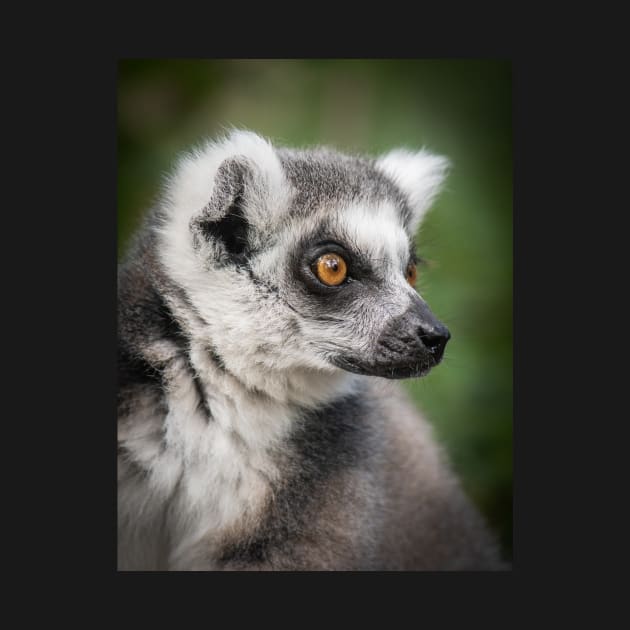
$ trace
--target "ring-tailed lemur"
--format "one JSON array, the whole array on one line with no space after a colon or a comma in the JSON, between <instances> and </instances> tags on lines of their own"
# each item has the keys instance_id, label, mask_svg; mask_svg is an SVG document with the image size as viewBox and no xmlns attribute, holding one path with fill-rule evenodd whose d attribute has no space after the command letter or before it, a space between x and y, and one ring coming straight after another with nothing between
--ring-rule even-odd
<instances>
[{"instance_id":1,"label":"ring-tailed lemur","mask_svg":"<svg viewBox=\"0 0 630 630\"><path fill-rule=\"evenodd\" d=\"M163 199L147 217L118 272L119 374L118 413L118 566L120 570L318 570L501 569L496 543L460 487L426 424L390 379L422 376L440 361L449 335L414 288L415 272L414 235L444 177L448 161L425 151L394 150L378 159L348 156L328 149L300 150L276 148L255 133L235 131L222 140L208 143L182 158L166 185Z\"/></svg>"}]
</instances>

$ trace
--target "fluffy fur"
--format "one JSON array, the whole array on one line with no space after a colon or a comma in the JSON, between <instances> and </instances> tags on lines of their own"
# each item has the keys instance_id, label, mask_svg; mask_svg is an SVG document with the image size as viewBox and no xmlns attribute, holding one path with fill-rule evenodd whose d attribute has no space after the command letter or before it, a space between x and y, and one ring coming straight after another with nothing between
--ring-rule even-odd
<instances>
[{"instance_id":1,"label":"fluffy fur","mask_svg":"<svg viewBox=\"0 0 630 630\"><path fill-rule=\"evenodd\" d=\"M226 138L207 143L181 159L167 183L161 204L150 212L119 269L118 560L120 570L501 569L496 544L458 484L426 423L389 379L423 375L439 362L448 334L404 276L414 256L414 233L444 179L447 160L425 152L394 151L378 159L348 156L326 149L299 151L276 147L252 132L234 132ZM340 287L325 287L315 277L310 263L329 250L348 260L349 277ZM436 338L441 350L431 349L429 338Z\"/></svg>"}]
</instances>

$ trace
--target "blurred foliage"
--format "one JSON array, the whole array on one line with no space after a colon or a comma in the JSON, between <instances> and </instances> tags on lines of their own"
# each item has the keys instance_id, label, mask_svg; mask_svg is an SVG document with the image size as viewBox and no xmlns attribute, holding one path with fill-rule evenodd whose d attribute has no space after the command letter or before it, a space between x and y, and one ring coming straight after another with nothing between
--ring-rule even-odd
<instances>
[{"instance_id":1,"label":"blurred foliage","mask_svg":"<svg viewBox=\"0 0 630 630\"><path fill-rule=\"evenodd\" d=\"M499 535L507 558L512 556L512 180L511 63L485 60L125 60L119 62L118 119L118 246L120 255L143 211L157 198L162 176L169 171L178 153L233 126L251 129L289 146L328 144L342 150L377 154L398 146L425 147L449 157L453 165L446 187L425 220L419 235L419 253L431 262L422 270L418 286L434 312L448 325L452 333L443 364L422 379L404 381L404 386L433 424L437 438L444 445L467 490Z\"/></svg>"}]
</instances>

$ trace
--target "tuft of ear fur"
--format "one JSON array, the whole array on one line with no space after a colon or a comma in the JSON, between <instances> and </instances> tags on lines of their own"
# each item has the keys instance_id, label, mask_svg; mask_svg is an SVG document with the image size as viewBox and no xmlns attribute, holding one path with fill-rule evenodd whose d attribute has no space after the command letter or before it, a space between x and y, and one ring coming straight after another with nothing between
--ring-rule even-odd
<instances>
[{"instance_id":1,"label":"tuft of ear fur","mask_svg":"<svg viewBox=\"0 0 630 630\"><path fill-rule=\"evenodd\" d=\"M447 158L433 154L425 150L415 152L405 149L396 149L384 155L376 161L376 165L382 172L396 183L408 199L412 213L409 224L409 229L412 234L416 232L436 196L439 192L447 174L450 164Z\"/></svg>"}]
</instances>

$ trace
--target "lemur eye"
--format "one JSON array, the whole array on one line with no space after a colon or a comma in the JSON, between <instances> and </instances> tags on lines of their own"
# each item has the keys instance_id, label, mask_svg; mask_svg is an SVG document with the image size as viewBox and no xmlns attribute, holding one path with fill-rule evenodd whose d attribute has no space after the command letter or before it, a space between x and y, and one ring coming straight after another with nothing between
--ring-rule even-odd
<instances>
[{"instance_id":1,"label":"lemur eye","mask_svg":"<svg viewBox=\"0 0 630 630\"><path fill-rule=\"evenodd\" d=\"M343 258L337 254L333 253L328 253L319 257L313 266L313 270L321 282L330 286L336 286L340 284L345 280L347 273L347 265Z\"/></svg>"},{"instance_id":2,"label":"lemur eye","mask_svg":"<svg viewBox=\"0 0 630 630\"><path fill-rule=\"evenodd\" d=\"M410 263L406 270L406 278L408 282L411 286L415 286L416 281L417 277L417 268L414 263Z\"/></svg>"}]
</instances>

